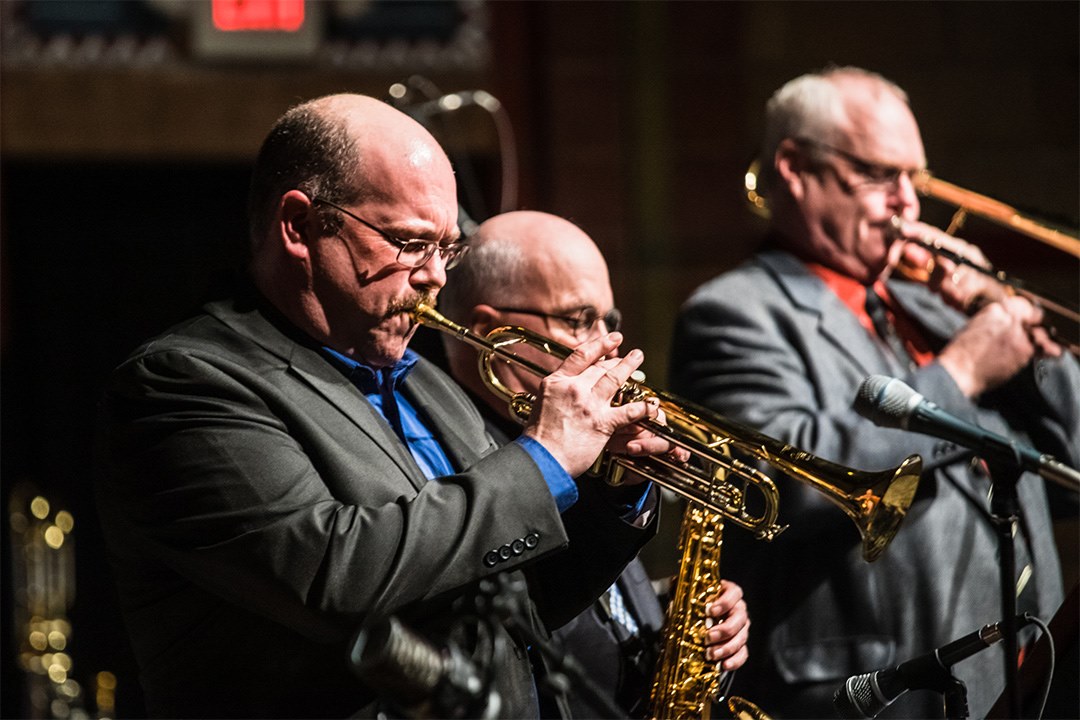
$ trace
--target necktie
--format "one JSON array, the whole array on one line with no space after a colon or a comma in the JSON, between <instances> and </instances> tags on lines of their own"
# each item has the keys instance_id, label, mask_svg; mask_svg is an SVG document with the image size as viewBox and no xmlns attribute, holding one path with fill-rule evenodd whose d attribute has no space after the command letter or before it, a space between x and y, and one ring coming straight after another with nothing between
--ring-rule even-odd
<instances>
[{"instance_id":1,"label":"necktie","mask_svg":"<svg viewBox=\"0 0 1080 720\"><path fill-rule=\"evenodd\" d=\"M613 584L602 598L605 602L606 609L611 618L620 625L627 630L630 635L634 635L638 633L639 628L638 624L629 611L626 605L623 597L617 586Z\"/></svg>"},{"instance_id":2,"label":"necktie","mask_svg":"<svg viewBox=\"0 0 1080 720\"><path fill-rule=\"evenodd\" d=\"M889 320L885 303L872 286L866 286L866 294L865 309L877 334L884 342L895 358L902 363L910 365L912 361L911 357L895 328Z\"/></svg>"}]
</instances>

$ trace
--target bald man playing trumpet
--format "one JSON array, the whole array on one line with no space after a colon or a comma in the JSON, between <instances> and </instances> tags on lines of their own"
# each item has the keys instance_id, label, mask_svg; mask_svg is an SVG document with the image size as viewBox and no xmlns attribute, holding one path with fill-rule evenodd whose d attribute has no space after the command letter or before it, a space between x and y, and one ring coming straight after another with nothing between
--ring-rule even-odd
<instances>
[{"instance_id":1,"label":"bald man playing trumpet","mask_svg":"<svg viewBox=\"0 0 1080 720\"><path fill-rule=\"evenodd\" d=\"M482 223L470 240L470 253L454 271L453 280L440 295L440 310L482 337L498 326L513 325L523 327L572 348L619 328L622 318L615 307L606 261L590 237L573 223L545 212L517 211L496 216ZM643 564L634 559L602 598L555 633L562 646L585 666L589 679L629 717L645 717L664 613ZM707 608L709 628L704 639L706 659L731 672L745 664L750 621L740 586L725 580L717 598ZM465 344L447 338L445 343L451 375L473 396L493 437L505 443L520 435L521 425L513 420L506 401L489 390L478 372L476 353ZM518 367L496 362L499 379L510 392L539 392L540 378ZM578 692L568 697L573 717L596 717L599 710ZM548 365L553 359L530 354L528 359Z\"/></svg>"}]
</instances>

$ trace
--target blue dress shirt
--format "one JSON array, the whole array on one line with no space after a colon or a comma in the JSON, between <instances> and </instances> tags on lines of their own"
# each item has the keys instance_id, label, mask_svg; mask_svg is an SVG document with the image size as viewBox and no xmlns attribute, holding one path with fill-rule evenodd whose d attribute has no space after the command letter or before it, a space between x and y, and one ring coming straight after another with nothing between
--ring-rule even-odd
<instances>
[{"instance_id":1,"label":"blue dress shirt","mask_svg":"<svg viewBox=\"0 0 1080 720\"><path fill-rule=\"evenodd\" d=\"M373 406L387 421L396 434L406 445L420 468L428 479L454 474L455 470L445 452L430 430L422 421L418 412L401 392L401 384L421 357L408 348L401 360L388 368L376 369L348 357L328 347L322 347L323 352L365 396ZM541 443L531 438L522 436L515 440L530 456L538 466L556 502L559 512L564 512L578 500L578 490L573 480L560 464Z\"/></svg>"}]
</instances>

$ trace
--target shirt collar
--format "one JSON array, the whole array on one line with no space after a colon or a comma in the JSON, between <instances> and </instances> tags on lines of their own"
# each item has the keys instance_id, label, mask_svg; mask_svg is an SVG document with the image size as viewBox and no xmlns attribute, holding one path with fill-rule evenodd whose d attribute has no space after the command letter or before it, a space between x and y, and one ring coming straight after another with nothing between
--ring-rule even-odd
<instances>
[{"instance_id":1,"label":"shirt collar","mask_svg":"<svg viewBox=\"0 0 1080 720\"><path fill-rule=\"evenodd\" d=\"M377 369L349 357L327 346L323 346L321 350L339 370L365 394L378 393L381 385L395 392L421 357L410 349L406 349L401 359L393 365L385 368Z\"/></svg>"}]
</instances>

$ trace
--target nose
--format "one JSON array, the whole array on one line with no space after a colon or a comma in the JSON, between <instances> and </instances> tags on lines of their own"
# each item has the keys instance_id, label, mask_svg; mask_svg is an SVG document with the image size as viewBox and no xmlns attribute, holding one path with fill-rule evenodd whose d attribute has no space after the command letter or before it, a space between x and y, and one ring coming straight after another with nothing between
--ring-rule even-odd
<instances>
[{"instance_id":1,"label":"nose","mask_svg":"<svg viewBox=\"0 0 1080 720\"><path fill-rule=\"evenodd\" d=\"M413 286L422 289L435 290L440 289L446 284L446 263L440 251L436 250L427 261L412 270L410 277L410 281Z\"/></svg>"},{"instance_id":2,"label":"nose","mask_svg":"<svg viewBox=\"0 0 1080 720\"><path fill-rule=\"evenodd\" d=\"M920 203L911 172L901 172L894 189L890 196L893 212L897 215L907 219L915 219L919 217Z\"/></svg>"}]
</instances>

